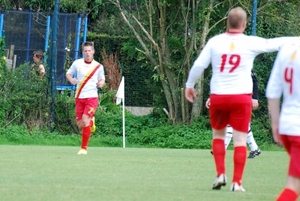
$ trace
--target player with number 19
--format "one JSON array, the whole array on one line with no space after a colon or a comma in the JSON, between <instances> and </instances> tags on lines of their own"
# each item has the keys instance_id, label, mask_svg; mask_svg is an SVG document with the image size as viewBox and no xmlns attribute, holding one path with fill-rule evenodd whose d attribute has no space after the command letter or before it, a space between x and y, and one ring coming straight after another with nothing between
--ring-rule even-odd
<instances>
[{"instance_id":1,"label":"player with number 19","mask_svg":"<svg viewBox=\"0 0 300 201\"><path fill-rule=\"evenodd\" d=\"M253 67L253 62L256 56L262 53L278 51L280 47L286 42L296 40L296 37L282 37L271 39L267 39L255 36L248 36L243 33L246 27L247 21L247 14L242 8L238 7L232 9L228 15L227 22L228 30L224 33L215 36L210 39L204 47L199 56L195 61L191 69L186 83L185 96L188 101L193 102L196 96L194 88L195 83L207 67L211 64L212 68L212 77L210 83L210 119L213 132L212 148L216 168L217 176L213 184L212 189L217 190L226 185L227 180L225 169L225 150L224 143L226 127L229 123L233 128L234 156L233 155L234 167L234 171L230 191L245 191L242 185L242 178L246 162L247 154L246 139L252 111L252 84L251 71Z\"/></svg>"},{"instance_id":2,"label":"player with number 19","mask_svg":"<svg viewBox=\"0 0 300 201\"><path fill-rule=\"evenodd\" d=\"M300 151L300 87L300 43L293 44L287 45L280 50L276 58L268 83L266 93L268 100L271 118L273 137L276 142L283 145L290 157L287 181L285 187L277 199L277 201L283 201L287 200L292 201L296 201L300 193L300 157L299 159ZM280 111L280 99L283 94L283 101Z\"/></svg>"}]
</instances>

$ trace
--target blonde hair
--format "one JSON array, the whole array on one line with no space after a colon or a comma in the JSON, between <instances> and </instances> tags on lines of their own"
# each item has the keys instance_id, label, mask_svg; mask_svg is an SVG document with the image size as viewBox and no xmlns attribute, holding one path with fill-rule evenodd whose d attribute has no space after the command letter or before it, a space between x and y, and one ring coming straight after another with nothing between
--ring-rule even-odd
<instances>
[{"instance_id":1,"label":"blonde hair","mask_svg":"<svg viewBox=\"0 0 300 201\"><path fill-rule=\"evenodd\" d=\"M94 42L91 42L87 41L83 43L82 44L82 49L83 51L84 47L91 46L94 50Z\"/></svg>"}]
</instances>

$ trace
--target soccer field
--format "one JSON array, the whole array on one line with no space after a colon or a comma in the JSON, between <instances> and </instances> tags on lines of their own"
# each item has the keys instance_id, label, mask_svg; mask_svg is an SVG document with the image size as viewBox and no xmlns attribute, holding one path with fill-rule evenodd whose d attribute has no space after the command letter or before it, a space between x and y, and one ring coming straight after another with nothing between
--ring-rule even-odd
<instances>
[{"instance_id":1,"label":"soccer field","mask_svg":"<svg viewBox=\"0 0 300 201\"><path fill-rule=\"evenodd\" d=\"M1 155L0 170L0 195L2 201L67 201L111 200L134 201L158 200L216 201L220 200L229 201L267 201L274 200L284 186L286 177L288 157L284 151L262 151L261 155L253 159L248 158L242 186L246 189L246 193L235 193L229 191L232 174L232 151L227 151L227 173L229 184L219 191L210 190L215 177L215 171L212 157L209 150L165 149L127 148L108 148L90 147L87 155L77 155L78 147L54 146L14 146L0 145Z\"/></svg>"}]
</instances>

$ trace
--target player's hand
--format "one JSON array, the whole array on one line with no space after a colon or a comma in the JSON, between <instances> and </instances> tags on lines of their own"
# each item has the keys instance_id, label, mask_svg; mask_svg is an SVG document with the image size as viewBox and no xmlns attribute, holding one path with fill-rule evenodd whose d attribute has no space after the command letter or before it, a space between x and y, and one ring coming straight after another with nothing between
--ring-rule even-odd
<instances>
[{"instance_id":1,"label":"player's hand","mask_svg":"<svg viewBox=\"0 0 300 201\"><path fill-rule=\"evenodd\" d=\"M252 99L252 107L254 110L258 108L259 105L258 100L254 99Z\"/></svg>"},{"instance_id":2,"label":"player's hand","mask_svg":"<svg viewBox=\"0 0 300 201\"><path fill-rule=\"evenodd\" d=\"M272 124L272 128L273 138L275 142L281 145L283 144L281 138L280 133L279 135L278 124Z\"/></svg>"},{"instance_id":3,"label":"player's hand","mask_svg":"<svg viewBox=\"0 0 300 201\"><path fill-rule=\"evenodd\" d=\"M76 85L78 81L77 78L72 78L69 80L71 84Z\"/></svg>"},{"instance_id":4,"label":"player's hand","mask_svg":"<svg viewBox=\"0 0 300 201\"><path fill-rule=\"evenodd\" d=\"M97 84L98 89L99 88L102 88L104 86L105 82L104 80L99 80Z\"/></svg>"},{"instance_id":5,"label":"player's hand","mask_svg":"<svg viewBox=\"0 0 300 201\"><path fill-rule=\"evenodd\" d=\"M188 101L192 103L193 103L195 98L196 98L196 96L194 88L186 88L185 91L185 96Z\"/></svg>"},{"instance_id":6,"label":"player's hand","mask_svg":"<svg viewBox=\"0 0 300 201\"><path fill-rule=\"evenodd\" d=\"M205 104L206 108L209 109L210 107L210 98L208 98Z\"/></svg>"}]
</instances>

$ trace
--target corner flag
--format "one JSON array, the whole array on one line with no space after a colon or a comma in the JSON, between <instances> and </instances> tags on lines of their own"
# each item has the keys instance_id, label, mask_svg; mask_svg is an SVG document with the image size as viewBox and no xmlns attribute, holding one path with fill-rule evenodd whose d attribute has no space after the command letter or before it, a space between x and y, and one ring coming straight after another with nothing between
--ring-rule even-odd
<instances>
[{"instance_id":1,"label":"corner flag","mask_svg":"<svg viewBox=\"0 0 300 201\"><path fill-rule=\"evenodd\" d=\"M116 98L117 96L116 103L117 105L121 103L122 102L124 102L124 77L122 77L121 82L117 91Z\"/></svg>"},{"instance_id":2,"label":"corner flag","mask_svg":"<svg viewBox=\"0 0 300 201\"><path fill-rule=\"evenodd\" d=\"M125 86L124 81L125 83L124 78L124 76L122 76L121 82L117 91L116 96L117 97L116 102L117 105L121 103L122 101L122 114L123 118L122 122L123 126L123 148L125 148L125 89L124 91Z\"/></svg>"}]
</instances>

